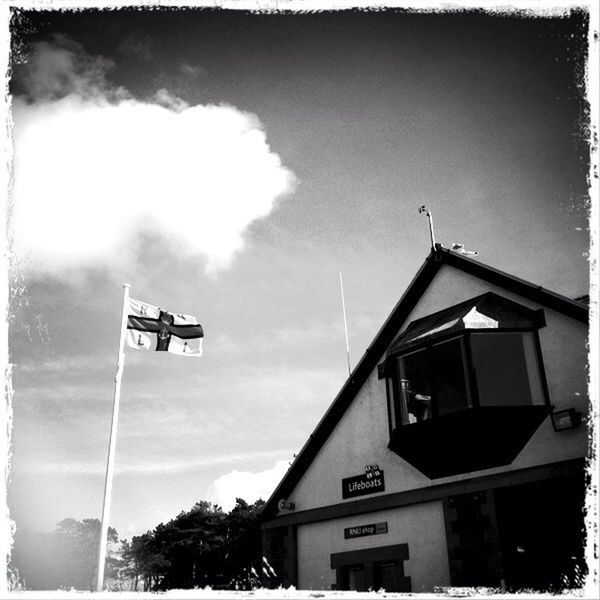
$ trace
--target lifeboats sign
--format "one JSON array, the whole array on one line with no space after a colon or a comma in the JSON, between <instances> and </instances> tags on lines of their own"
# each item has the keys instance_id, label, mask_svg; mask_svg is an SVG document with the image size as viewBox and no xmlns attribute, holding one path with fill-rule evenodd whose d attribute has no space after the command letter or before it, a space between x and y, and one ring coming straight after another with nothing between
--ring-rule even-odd
<instances>
[{"instance_id":1,"label":"lifeboats sign","mask_svg":"<svg viewBox=\"0 0 600 600\"><path fill-rule=\"evenodd\" d=\"M385 491L384 472L376 467L368 467L366 473L356 476L342 479L342 495L343 499L351 498L370 494Z\"/></svg>"}]
</instances>

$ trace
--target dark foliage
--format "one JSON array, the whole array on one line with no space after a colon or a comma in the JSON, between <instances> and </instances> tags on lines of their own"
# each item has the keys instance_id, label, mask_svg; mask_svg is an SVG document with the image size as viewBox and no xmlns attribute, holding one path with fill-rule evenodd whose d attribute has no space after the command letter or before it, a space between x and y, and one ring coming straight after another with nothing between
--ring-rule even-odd
<instances>
[{"instance_id":1,"label":"dark foliage","mask_svg":"<svg viewBox=\"0 0 600 600\"><path fill-rule=\"evenodd\" d=\"M166 524L161 523L155 529L122 544L121 556L124 562L121 576L130 580L132 589L151 590L181 589L207 586L225 589L247 589L261 584L265 578L272 579L273 575L268 569L263 571L258 515L264 503L261 499L251 505L238 497L235 507L227 514L219 507L204 501L196 503L189 511L181 513Z\"/></svg>"}]
</instances>

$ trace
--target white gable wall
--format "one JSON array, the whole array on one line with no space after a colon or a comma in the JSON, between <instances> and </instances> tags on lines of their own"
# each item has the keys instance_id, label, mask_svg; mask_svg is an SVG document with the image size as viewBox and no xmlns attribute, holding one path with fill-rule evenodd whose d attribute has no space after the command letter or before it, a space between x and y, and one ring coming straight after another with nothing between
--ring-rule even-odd
<instances>
[{"instance_id":1,"label":"white gable wall","mask_svg":"<svg viewBox=\"0 0 600 600\"><path fill-rule=\"evenodd\" d=\"M384 471L385 491L367 497L393 492L404 491L455 480L585 456L587 448L587 433L585 427L565 432L555 433L548 416L524 449L511 465L434 480L428 478L387 448L389 433L385 380L379 380L375 369L360 390L288 499L296 504L296 512L342 502L342 479L363 473L366 465L376 464ZM588 410L587 377L586 372L587 358L586 341L587 325L507 291L447 265L443 265L405 322L404 327L412 321L490 291L533 309L544 308L547 326L539 330L539 335L551 402L556 409L573 407L586 414Z\"/></svg>"},{"instance_id":2,"label":"white gable wall","mask_svg":"<svg viewBox=\"0 0 600 600\"><path fill-rule=\"evenodd\" d=\"M382 546L407 543L409 550L409 559L404 562L404 575L411 577L412 592L433 592L431 582L436 582L436 586L450 586L450 579L442 501L435 501L406 507L400 510L389 510L298 526L298 552L299 558L298 589L330 590L336 582L336 571L330 568L330 554L338 552L344 552ZM385 522L389 525L387 534L351 539L344 539L344 528L376 522Z\"/></svg>"}]
</instances>

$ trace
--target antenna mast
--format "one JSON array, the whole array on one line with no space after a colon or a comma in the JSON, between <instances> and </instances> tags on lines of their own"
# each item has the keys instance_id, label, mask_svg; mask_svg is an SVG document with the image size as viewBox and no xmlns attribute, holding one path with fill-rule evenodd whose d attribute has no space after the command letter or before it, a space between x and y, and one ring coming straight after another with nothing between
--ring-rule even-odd
<instances>
[{"instance_id":1,"label":"antenna mast","mask_svg":"<svg viewBox=\"0 0 600 600\"><path fill-rule=\"evenodd\" d=\"M344 295L342 274L340 270L339 277L340 275L340 284L341 294L343 313L345 334L347 357L348 374L351 375L351 368L350 361L349 346L347 326L346 312L345 308Z\"/></svg>"},{"instance_id":2,"label":"antenna mast","mask_svg":"<svg viewBox=\"0 0 600 600\"><path fill-rule=\"evenodd\" d=\"M418 210L419 214L425 212L429 220L429 224L431 241L431 246L432 250L435 250L435 238L433 224L433 220L431 211L424 206L426 205L422 205Z\"/></svg>"}]
</instances>

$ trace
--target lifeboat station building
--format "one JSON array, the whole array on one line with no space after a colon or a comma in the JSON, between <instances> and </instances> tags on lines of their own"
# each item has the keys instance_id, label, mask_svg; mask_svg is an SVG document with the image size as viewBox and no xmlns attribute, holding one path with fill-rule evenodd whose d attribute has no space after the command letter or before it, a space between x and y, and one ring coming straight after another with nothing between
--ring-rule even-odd
<instances>
[{"instance_id":1,"label":"lifeboat station building","mask_svg":"<svg viewBox=\"0 0 600 600\"><path fill-rule=\"evenodd\" d=\"M446 249L438 244L432 251L264 507L262 514L263 552L285 586L317 590L385 590L391 592L433 592L447 587L482 586L511 590L527 588L549 590L579 585L578 575L585 571L584 546L585 463L588 450L587 418L589 409L587 375L588 304L570 299Z\"/></svg>"}]
</instances>

